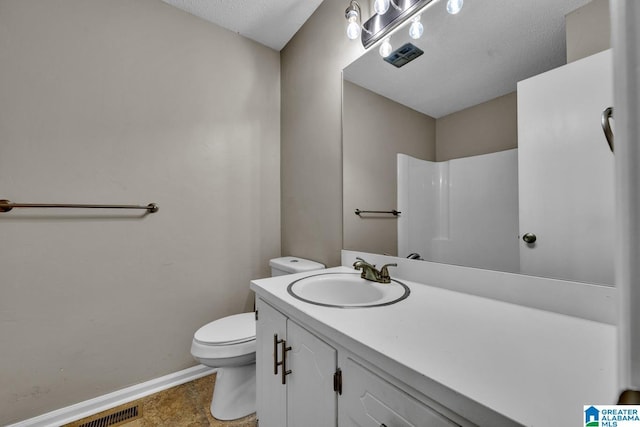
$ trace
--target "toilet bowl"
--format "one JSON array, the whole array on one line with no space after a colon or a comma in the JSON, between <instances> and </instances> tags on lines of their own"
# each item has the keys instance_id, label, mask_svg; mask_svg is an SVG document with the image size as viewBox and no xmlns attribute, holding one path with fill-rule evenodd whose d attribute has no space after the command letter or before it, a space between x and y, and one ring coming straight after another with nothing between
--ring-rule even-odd
<instances>
[{"instance_id":1,"label":"toilet bowl","mask_svg":"<svg viewBox=\"0 0 640 427\"><path fill-rule=\"evenodd\" d=\"M247 416L255 412L256 404L256 367L255 363L256 333L255 313L251 312L233 315L210 322L196 331L192 340L191 355L200 363L210 367L217 368L216 378L210 410L214 418L221 420L233 420ZM272 276L277 276L326 268L323 264L294 257L284 257L270 260Z\"/></svg>"},{"instance_id":2,"label":"toilet bowl","mask_svg":"<svg viewBox=\"0 0 640 427\"><path fill-rule=\"evenodd\" d=\"M192 341L191 354L199 362L207 366L218 368L212 401L210 409L213 416L220 420L231 420L243 417L254 412L256 399L255 352L256 343L255 336L256 326L254 313L243 313L230 316L211 322L197 330Z\"/></svg>"}]
</instances>

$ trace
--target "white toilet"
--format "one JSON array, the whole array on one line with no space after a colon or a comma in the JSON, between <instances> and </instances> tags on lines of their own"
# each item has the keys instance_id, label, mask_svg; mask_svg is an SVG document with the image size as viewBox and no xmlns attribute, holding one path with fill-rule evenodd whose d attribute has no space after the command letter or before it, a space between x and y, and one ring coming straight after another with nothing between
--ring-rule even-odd
<instances>
[{"instance_id":1,"label":"white toilet","mask_svg":"<svg viewBox=\"0 0 640 427\"><path fill-rule=\"evenodd\" d=\"M208 323L196 331L192 342L191 351L192 356L199 362L207 366L218 368L210 412L218 420L231 420L244 417L254 412L256 407L255 337L256 333L255 314L252 312L233 315ZM319 263L295 257L283 257L270 260L272 277L301 272L323 269L324 265Z\"/></svg>"}]
</instances>

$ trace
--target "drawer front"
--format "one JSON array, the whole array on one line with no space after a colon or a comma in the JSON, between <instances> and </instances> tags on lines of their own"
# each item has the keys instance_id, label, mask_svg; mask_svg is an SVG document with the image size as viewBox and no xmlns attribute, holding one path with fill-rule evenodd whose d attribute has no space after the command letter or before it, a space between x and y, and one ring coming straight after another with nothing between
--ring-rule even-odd
<instances>
[{"instance_id":1,"label":"drawer front","mask_svg":"<svg viewBox=\"0 0 640 427\"><path fill-rule=\"evenodd\" d=\"M343 394L340 400L340 406L344 405L346 417L350 426L367 427L451 427L459 425L375 374L371 371L349 358L343 370Z\"/></svg>"}]
</instances>

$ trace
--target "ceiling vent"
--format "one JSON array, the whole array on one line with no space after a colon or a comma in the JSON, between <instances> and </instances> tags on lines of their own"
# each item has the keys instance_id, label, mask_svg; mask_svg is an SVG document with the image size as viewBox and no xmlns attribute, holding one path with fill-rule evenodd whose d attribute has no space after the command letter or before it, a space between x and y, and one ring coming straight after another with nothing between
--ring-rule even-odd
<instances>
[{"instance_id":1,"label":"ceiling vent","mask_svg":"<svg viewBox=\"0 0 640 427\"><path fill-rule=\"evenodd\" d=\"M391 54L384 58L385 61L399 68L407 64L423 54L424 52L420 49L411 43L406 43L406 44L391 53Z\"/></svg>"}]
</instances>

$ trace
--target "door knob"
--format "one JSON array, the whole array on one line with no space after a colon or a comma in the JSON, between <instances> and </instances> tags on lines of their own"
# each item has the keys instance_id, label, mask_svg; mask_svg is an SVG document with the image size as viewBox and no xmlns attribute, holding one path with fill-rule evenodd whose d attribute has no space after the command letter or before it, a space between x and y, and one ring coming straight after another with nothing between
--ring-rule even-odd
<instances>
[{"instance_id":1,"label":"door knob","mask_svg":"<svg viewBox=\"0 0 640 427\"><path fill-rule=\"evenodd\" d=\"M536 242L537 238L537 237L535 234L531 233L528 233L524 234L522 239L528 244L532 244Z\"/></svg>"},{"instance_id":2,"label":"door knob","mask_svg":"<svg viewBox=\"0 0 640 427\"><path fill-rule=\"evenodd\" d=\"M636 405L640 403L640 391L627 389L619 395L618 405Z\"/></svg>"},{"instance_id":3,"label":"door knob","mask_svg":"<svg viewBox=\"0 0 640 427\"><path fill-rule=\"evenodd\" d=\"M607 142L612 153L614 152L614 136L611 127L610 121L613 116L613 107L608 107L602 112L601 119L601 123Z\"/></svg>"}]
</instances>

